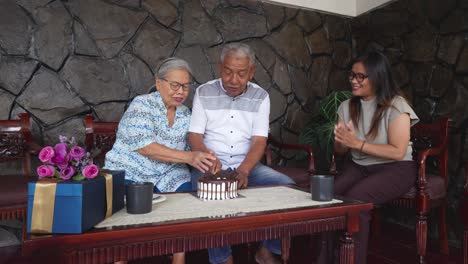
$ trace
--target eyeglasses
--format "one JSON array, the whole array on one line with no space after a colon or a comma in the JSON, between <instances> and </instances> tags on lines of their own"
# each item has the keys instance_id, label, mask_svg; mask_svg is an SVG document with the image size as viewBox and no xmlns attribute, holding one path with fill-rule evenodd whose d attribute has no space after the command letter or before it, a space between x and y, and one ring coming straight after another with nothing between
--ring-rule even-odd
<instances>
[{"instance_id":1,"label":"eyeglasses","mask_svg":"<svg viewBox=\"0 0 468 264\"><path fill-rule=\"evenodd\" d=\"M168 82L170 89L174 91L178 91L182 86L183 91L189 91L192 85L191 83L183 84L180 83L175 81L170 81L166 79L162 78L160 79L167 82Z\"/></svg>"},{"instance_id":2,"label":"eyeglasses","mask_svg":"<svg viewBox=\"0 0 468 264\"><path fill-rule=\"evenodd\" d=\"M356 78L356 79L358 83L362 83L367 77L368 79L368 75L366 75L362 73L354 73L353 71L349 71L348 74L348 78L351 83L352 81L352 80Z\"/></svg>"}]
</instances>

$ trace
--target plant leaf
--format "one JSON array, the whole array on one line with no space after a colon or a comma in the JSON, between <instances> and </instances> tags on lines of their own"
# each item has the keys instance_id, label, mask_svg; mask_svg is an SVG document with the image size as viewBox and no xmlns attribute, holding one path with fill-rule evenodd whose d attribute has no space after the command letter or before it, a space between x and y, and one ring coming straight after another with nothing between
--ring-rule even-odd
<instances>
[{"instance_id":1,"label":"plant leaf","mask_svg":"<svg viewBox=\"0 0 468 264\"><path fill-rule=\"evenodd\" d=\"M344 101L352 97L352 93L348 91L336 91L338 92L334 92L329 95L323 100L321 102L319 106L320 110L320 114L327 120L331 122L336 123L338 120L338 116L337 111L340 104Z\"/></svg>"},{"instance_id":2,"label":"plant leaf","mask_svg":"<svg viewBox=\"0 0 468 264\"><path fill-rule=\"evenodd\" d=\"M60 175L59 171L55 168L54 176L55 178L59 178L60 179L61 178Z\"/></svg>"},{"instance_id":3,"label":"plant leaf","mask_svg":"<svg viewBox=\"0 0 468 264\"><path fill-rule=\"evenodd\" d=\"M337 111L340 104L344 101L352 97L352 93L348 91L338 91L330 94L321 101L319 105L319 114L314 116L304 127L301 131L299 137L299 144L306 144L312 147L314 151L314 155L317 157L318 155L326 157L321 161L330 161L333 152L334 142L334 126L338 120L338 115Z\"/></svg>"},{"instance_id":4,"label":"plant leaf","mask_svg":"<svg viewBox=\"0 0 468 264\"><path fill-rule=\"evenodd\" d=\"M72 180L79 181L81 181L85 179L85 178L82 173L80 173L72 177Z\"/></svg>"}]
</instances>

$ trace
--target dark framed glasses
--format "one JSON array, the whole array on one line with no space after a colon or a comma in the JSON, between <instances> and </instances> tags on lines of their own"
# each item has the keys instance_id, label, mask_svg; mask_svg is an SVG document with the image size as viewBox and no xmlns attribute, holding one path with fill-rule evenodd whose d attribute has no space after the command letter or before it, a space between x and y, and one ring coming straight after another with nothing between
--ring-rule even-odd
<instances>
[{"instance_id":1,"label":"dark framed glasses","mask_svg":"<svg viewBox=\"0 0 468 264\"><path fill-rule=\"evenodd\" d=\"M354 73L353 71L349 71L348 74L348 79L351 83L352 81L352 80L356 78L356 79L358 83L362 83L367 77L368 79L368 75L361 73Z\"/></svg>"},{"instance_id":2,"label":"dark framed glasses","mask_svg":"<svg viewBox=\"0 0 468 264\"><path fill-rule=\"evenodd\" d=\"M171 90L175 91L179 90L182 86L183 91L189 91L192 86L192 84L191 83L183 84L180 83L175 81L171 81L163 78L160 79L167 82L168 82L169 86Z\"/></svg>"}]
</instances>

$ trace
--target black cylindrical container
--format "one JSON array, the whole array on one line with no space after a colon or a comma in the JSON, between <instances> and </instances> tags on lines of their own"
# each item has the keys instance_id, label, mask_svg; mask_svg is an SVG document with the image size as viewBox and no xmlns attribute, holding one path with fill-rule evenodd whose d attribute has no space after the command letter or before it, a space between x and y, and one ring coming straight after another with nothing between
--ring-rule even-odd
<instances>
[{"instance_id":1,"label":"black cylindrical container","mask_svg":"<svg viewBox=\"0 0 468 264\"><path fill-rule=\"evenodd\" d=\"M152 211L152 206L153 190L154 186L153 183L147 182L137 182L133 183L126 184L126 201L127 213L132 214L143 214L148 213Z\"/></svg>"},{"instance_id":2,"label":"black cylindrical container","mask_svg":"<svg viewBox=\"0 0 468 264\"><path fill-rule=\"evenodd\" d=\"M310 189L312 196L312 200L319 201L330 201L333 199L334 193L334 177L329 175L315 175L311 177L311 182Z\"/></svg>"}]
</instances>

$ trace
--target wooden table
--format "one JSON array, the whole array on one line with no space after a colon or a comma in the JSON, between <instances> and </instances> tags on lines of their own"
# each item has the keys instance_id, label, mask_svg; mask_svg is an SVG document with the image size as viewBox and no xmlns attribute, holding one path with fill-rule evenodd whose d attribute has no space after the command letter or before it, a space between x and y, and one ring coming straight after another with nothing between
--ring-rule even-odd
<instances>
[{"instance_id":1,"label":"wooden table","mask_svg":"<svg viewBox=\"0 0 468 264\"><path fill-rule=\"evenodd\" d=\"M354 264L354 242L351 235L359 230L359 212L372 210L372 204L356 201L344 200L344 203L321 206L316 206L236 215L227 217L207 218L198 218L186 220L169 221L163 223L96 229L83 234L75 235L64 235L30 236L23 242L23 255L38 260L43 256L47 256L47 262L74 263L108 263L121 260L132 260L142 258L203 249L271 239L282 239L283 260L287 261L289 257L290 238L294 236L334 230L344 230L344 234L341 240L340 251L340 263Z\"/></svg>"}]
</instances>

